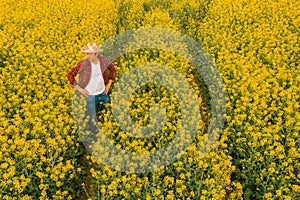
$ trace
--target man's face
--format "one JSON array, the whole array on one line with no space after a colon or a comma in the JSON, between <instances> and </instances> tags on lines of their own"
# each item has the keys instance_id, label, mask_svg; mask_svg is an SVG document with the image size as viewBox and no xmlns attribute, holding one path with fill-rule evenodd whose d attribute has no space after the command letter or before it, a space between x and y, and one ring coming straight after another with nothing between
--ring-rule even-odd
<instances>
[{"instance_id":1,"label":"man's face","mask_svg":"<svg viewBox=\"0 0 300 200\"><path fill-rule=\"evenodd\" d=\"M95 53L87 53L86 56L87 54L87 59L89 59L91 61L95 61L95 60L97 57Z\"/></svg>"}]
</instances>

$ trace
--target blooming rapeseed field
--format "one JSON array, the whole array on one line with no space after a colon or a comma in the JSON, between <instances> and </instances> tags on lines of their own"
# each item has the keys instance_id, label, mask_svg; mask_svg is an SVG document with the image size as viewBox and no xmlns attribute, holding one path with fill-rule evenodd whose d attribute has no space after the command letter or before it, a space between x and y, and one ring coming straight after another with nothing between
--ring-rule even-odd
<instances>
[{"instance_id":1,"label":"blooming rapeseed field","mask_svg":"<svg viewBox=\"0 0 300 200\"><path fill-rule=\"evenodd\" d=\"M299 161L300 103L300 69L299 65L300 45L300 3L296 0L242 0L189 0L113 0L51 0L47 1L27 0L0 0L0 86L1 90L0 131L0 199L201 199L299 199L300 189ZM171 164L151 173L133 173L121 172L100 163L84 149L75 127L72 112L73 89L66 77L67 72L84 56L79 50L89 41L102 42L111 36L130 30L145 27L160 27L182 32L198 41L212 57L221 74L226 90L226 119L223 132L215 148L202 159L199 155L199 148L202 144L210 118L210 99L208 91L200 76L192 66L182 58L169 52L152 49L135 51L121 57L114 63L117 69L117 77L113 87L118 83L119 78L135 66L149 63L166 64L180 72L189 82L193 88L200 106L199 130L196 135L196 139L188 148L181 157ZM135 138L122 131L114 120L110 107L102 113L104 123L100 122L105 135L120 148L141 153L158 149L169 143L172 139L181 116L179 101L169 88L149 84L139 88L131 97L129 104L130 115L136 124L143 126L149 123L149 109L157 103L166 110L166 122L159 134L146 138Z\"/></svg>"}]
</instances>

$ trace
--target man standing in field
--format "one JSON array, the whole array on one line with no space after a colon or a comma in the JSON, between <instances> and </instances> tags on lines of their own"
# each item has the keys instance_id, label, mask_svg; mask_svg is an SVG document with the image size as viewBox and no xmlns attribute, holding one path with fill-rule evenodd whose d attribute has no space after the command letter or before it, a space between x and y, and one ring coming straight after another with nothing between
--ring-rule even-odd
<instances>
[{"instance_id":1,"label":"man standing in field","mask_svg":"<svg viewBox=\"0 0 300 200\"><path fill-rule=\"evenodd\" d=\"M89 117L88 125L93 129L95 128L95 124L93 124L93 121L97 121L96 118L96 110L99 105L102 110L104 108L104 104L109 103L110 100L108 94L110 88L112 83L115 78L116 71L114 66L107 57L99 55L102 49L100 49L95 42L89 42L87 45L81 48L82 52L86 53L87 57L83 60L78 63L74 68L69 71L67 76L69 81L76 89L76 90L86 97L87 108L86 112ZM79 73L79 80L78 82L74 79ZM107 70L109 70L109 75L107 75Z\"/></svg>"}]
</instances>

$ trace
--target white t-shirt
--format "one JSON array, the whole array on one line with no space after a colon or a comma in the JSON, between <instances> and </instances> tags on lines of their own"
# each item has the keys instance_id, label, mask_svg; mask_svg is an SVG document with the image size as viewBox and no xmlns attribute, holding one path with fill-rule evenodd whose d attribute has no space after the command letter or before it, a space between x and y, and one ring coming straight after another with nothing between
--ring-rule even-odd
<instances>
[{"instance_id":1,"label":"white t-shirt","mask_svg":"<svg viewBox=\"0 0 300 200\"><path fill-rule=\"evenodd\" d=\"M98 61L98 64L93 64L95 63L91 62L91 77L89 82L85 89L89 92L90 95L95 95L103 93L105 89L104 79L103 78L100 66L100 61Z\"/></svg>"}]
</instances>

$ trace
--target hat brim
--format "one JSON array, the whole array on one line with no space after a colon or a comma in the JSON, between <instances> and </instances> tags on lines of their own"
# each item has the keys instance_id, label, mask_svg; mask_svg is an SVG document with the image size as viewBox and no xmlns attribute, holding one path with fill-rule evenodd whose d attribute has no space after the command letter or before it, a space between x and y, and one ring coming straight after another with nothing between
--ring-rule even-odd
<instances>
[{"instance_id":1,"label":"hat brim","mask_svg":"<svg viewBox=\"0 0 300 200\"><path fill-rule=\"evenodd\" d=\"M81 51L85 53L98 53L103 52L103 49L99 49L99 48L92 51L87 49L81 48Z\"/></svg>"}]
</instances>

